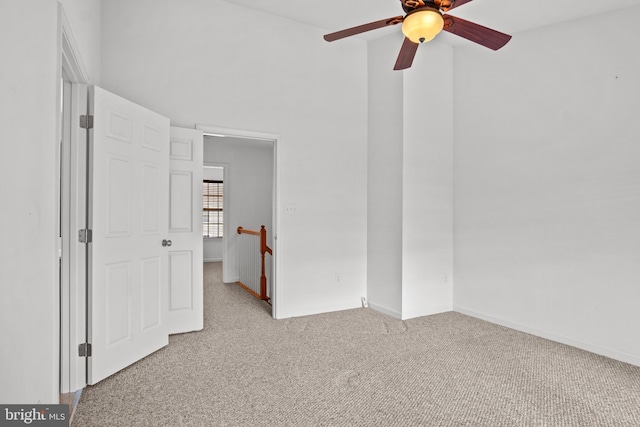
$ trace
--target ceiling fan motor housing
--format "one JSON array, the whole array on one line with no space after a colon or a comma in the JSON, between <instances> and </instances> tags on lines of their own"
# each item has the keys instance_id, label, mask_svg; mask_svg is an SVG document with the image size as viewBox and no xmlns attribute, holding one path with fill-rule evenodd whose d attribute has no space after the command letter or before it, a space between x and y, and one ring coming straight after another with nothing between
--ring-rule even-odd
<instances>
[{"instance_id":1,"label":"ceiling fan motor housing","mask_svg":"<svg viewBox=\"0 0 640 427\"><path fill-rule=\"evenodd\" d=\"M434 1L414 0L401 0L403 10L407 13L426 6L436 9L441 9L440 5ZM440 4L441 3L451 4L450 0L440 0Z\"/></svg>"}]
</instances>

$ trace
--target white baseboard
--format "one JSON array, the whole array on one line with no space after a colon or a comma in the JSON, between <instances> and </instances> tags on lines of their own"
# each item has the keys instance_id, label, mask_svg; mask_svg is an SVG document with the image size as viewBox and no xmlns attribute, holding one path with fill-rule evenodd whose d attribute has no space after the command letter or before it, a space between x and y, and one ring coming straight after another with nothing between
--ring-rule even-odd
<instances>
[{"instance_id":1,"label":"white baseboard","mask_svg":"<svg viewBox=\"0 0 640 427\"><path fill-rule=\"evenodd\" d=\"M296 307L292 310L287 310L283 312L280 312L280 307L276 319L284 319L294 317L300 317L318 314L361 308L361 304L355 303L357 304L341 304L318 307Z\"/></svg>"},{"instance_id":2,"label":"white baseboard","mask_svg":"<svg viewBox=\"0 0 640 427\"><path fill-rule=\"evenodd\" d=\"M453 306L449 304L434 306L427 307L405 313L401 313L395 310L390 309L387 307L369 301L368 303L370 308L374 310L395 318L399 320L405 320L437 314L453 311Z\"/></svg>"},{"instance_id":3,"label":"white baseboard","mask_svg":"<svg viewBox=\"0 0 640 427\"><path fill-rule=\"evenodd\" d=\"M368 306L373 310L387 315L399 320L402 320L402 313L396 311L375 303L368 301Z\"/></svg>"},{"instance_id":4,"label":"white baseboard","mask_svg":"<svg viewBox=\"0 0 640 427\"><path fill-rule=\"evenodd\" d=\"M215 258L211 259L204 259L203 261L204 263L215 262L221 262L223 261L222 258L218 259L219 258Z\"/></svg>"},{"instance_id":5,"label":"white baseboard","mask_svg":"<svg viewBox=\"0 0 640 427\"><path fill-rule=\"evenodd\" d=\"M568 337L517 323L483 313L464 307L459 306L454 304L453 310L457 312L516 330L550 340L564 344L630 364L640 367L640 356L601 346L595 344L587 343Z\"/></svg>"},{"instance_id":6,"label":"white baseboard","mask_svg":"<svg viewBox=\"0 0 640 427\"><path fill-rule=\"evenodd\" d=\"M452 304L443 304L445 305L431 306L425 307L420 309L407 312L403 312L402 319L403 320L413 319L414 318L428 316L442 313L449 312L453 310Z\"/></svg>"}]
</instances>

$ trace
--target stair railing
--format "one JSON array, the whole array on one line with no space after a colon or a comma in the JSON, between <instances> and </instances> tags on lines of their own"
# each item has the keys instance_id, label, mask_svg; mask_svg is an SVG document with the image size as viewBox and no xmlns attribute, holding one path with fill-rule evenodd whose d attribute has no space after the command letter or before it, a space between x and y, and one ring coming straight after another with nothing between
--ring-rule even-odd
<instances>
[{"instance_id":1,"label":"stair railing","mask_svg":"<svg viewBox=\"0 0 640 427\"><path fill-rule=\"evenodd\" d=\"M260 239L256 243L254 239L247 240L245 245L241 239L240 246L240 281L237 283L258 299L269 302L270 297L267 288L267 281L265 263L265 257L266 253L273 255L272 249L267 246L267 238L265 226L263 224L259 231L245 229L241 226L237 228L237 233L241 235L252 236L256 236ZM259 279L256 271L260 271ZM257 245L258 250L255 249Z\"/></svg>"}]
</instances>

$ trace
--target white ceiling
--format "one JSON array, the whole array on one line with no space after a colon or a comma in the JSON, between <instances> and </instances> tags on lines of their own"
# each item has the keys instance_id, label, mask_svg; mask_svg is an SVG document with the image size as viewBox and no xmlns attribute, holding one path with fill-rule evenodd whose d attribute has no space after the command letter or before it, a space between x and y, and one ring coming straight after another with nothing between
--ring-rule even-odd
<instances>
[{"instance_id":1,"label":"white ceiling","mask_svg":"<svg viewBox=\"0 0 640 427\"><path fill-rule=\"evenodd\" d=\"M519 32L613 10L640 5L640 0L562 0L542 2L531 0L475 0L451 11L450 14L512 35ZM327 30L327 33L403 14L399 0L226 0L222 1L284 17ZM391 31L400 31L398 26L371 31L359 37L366 39L376 38L387 34ZM437 37L446 42L455 43L460 42L461 38L446 34L442 34Z\"/></svg>"}]
</instances>

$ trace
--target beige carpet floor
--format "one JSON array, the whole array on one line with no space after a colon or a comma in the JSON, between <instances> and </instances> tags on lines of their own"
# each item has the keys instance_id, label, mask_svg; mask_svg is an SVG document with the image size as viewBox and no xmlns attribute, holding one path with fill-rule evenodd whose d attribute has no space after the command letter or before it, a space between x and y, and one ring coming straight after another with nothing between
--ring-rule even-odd
<instances>
[{"instance_id":1,"label":"beige carpet floor","mask_svg":"<svg viewBox=\"0 0 640 427\"><path fill-rule=\"evenodd\" d=\"M171 337L170 345L83 392L72 426L451 426L486 427L509 426L640 426L640 368L456 313L449 313L403 321L395 320L366 308L278 321L271 318L269 306L257 300L236 285L221 283L221 264L205 263L205 330Z\"/></svg>"}]
</instances>

